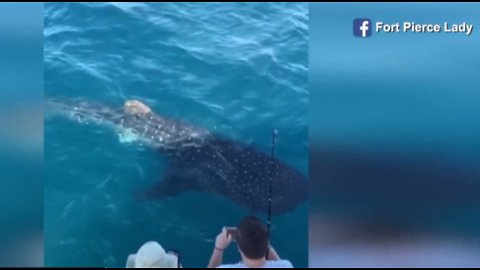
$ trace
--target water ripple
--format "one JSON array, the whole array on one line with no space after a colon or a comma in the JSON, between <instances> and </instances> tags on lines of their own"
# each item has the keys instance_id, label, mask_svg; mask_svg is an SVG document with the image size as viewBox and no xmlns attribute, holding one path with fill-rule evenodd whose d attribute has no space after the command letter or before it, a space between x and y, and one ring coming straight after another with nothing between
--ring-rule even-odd
<instances>
[{"instance_id":1,"label":"water ripple","mask_svg":"<svg viewBox=\"0 0 480 270\"><path fill-rule=\"evenodd\" d=\"M271 129L279 129L278 157L306 172L308 152L307 112L308 52L308 3L133 3L111 2L106 3L45 3L44 57L45 67L45 93L48 99L79 98L119 106L127 99L140 99L149 104L156 112L183 120L269 151ZM204 196L183 195L170 200L145 205L134 201L132 193L161 178L165 164L143 148L128 146L120 143L116 134L101 129L93 130L87 127L47 118L45 124L45 165L49 172L45 194L49 207L45 217L47 259L50 265L123 266L126 255L135 251L142 242L155 238L169 246L180 248L189 259L186 266L204 266L211 240L222 222L233 222L244 213L232 204L229 213L215 217L206 225L203 212L215 205L227 206L227 202ZM294 247L306 245L306 239L281 238L278 244L285 246L284 253L298 266L306 266L306 253L302 258ZM289 220L303 220L294 213L282 223L285 228L302 225L291 224ZM192 204L200 210L191 213ZM58 243L66 247L59 250Z\"/></svg>"}]
</instances>

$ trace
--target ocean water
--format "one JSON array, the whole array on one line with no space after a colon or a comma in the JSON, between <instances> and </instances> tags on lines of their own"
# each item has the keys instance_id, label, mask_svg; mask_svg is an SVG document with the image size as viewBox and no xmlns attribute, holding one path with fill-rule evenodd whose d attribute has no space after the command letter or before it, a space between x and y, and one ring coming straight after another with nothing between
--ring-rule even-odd
<instances>
[{"instance_id":1,"label":"ocean water","mask_svg":"<svg viewBox=\"0 0 480 270\"><path fill-rule=\"evenodd\" d=\"M426 24L460 23L465 22L480 26L480 3L311 3L309 16L310 42L310 126L311 138L310 172L312 192L310 196L310 267L478 267L480 263L480 96L479 58L480 33L476 30L472 35L445 33L430 34L410 33L372 33L371 37L363 39L352 35L352 21L356 18L369 18L373 22L395 23L412 22Z\"/></svg>"},{"instance_id":2,"label":"ocean water","mask_svg":"<svg viewBox=\"0 0 480 270\"><path fill-rule=\"evenodd\" d=\"M120 107L126 99L136 98L148 103L155 112L186 121L239 141L253 145L265 152L270 151L271 129L278 129L276 156L307 175L308 169L307 91L308 75L308 4L302 3L45 3L44 36L45 98L80 98ZM122 143L112 130L58 119L45 118L45 203L44 207L45 261L46 266L79 266L124 267L128 254L134 253L145 241L156 240L167 248L181 250L182 264L186 267L204 267L208 264L215 237L223 226L234 226L249 212L225 198L197 192L184 193L168 200L140 202L133 195L160 180L167 164L165 158L150 150L131 143ZM291 260L295 267L307 267L307 242L308 210L305 202L294 211L273 218L272 242L282 257ZM240 258L232 246L226 255L225 262L236 262Z\"/></svg>"}]
</instances>

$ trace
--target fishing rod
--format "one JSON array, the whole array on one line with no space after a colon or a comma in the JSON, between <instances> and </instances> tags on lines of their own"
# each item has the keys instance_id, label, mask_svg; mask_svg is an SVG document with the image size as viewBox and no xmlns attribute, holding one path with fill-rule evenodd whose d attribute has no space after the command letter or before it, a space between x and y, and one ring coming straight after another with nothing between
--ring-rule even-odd
<instances>
[{"instance_id":1,"label":"fishing rod","mask_svg":"<svg viewBox=\"0 0 480 270\"><path fill-rule=\"evenodd\" d=\"M274 162L274 157L275 143L276 136L278 132L277 130L273 130L272 133L272 137L271 154L272 158L271 165L271 173L269 181L268 205L267 224L267 231L268 239L270 239L272 218L272 204L273 184L273 174L274 170L273 166ZM270 247L268 247L266 255L266 259L268 260L269 251Z\"/></svg>"}]
</instances>

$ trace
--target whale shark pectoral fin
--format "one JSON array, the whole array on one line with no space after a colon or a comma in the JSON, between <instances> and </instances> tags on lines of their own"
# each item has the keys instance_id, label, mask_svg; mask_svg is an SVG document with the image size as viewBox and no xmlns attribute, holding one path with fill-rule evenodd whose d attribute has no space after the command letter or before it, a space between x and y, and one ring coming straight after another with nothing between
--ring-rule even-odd
<instances>
[{"instance_id":1,"label":"whale shark pectoral fin","mask_svg":"<svg viewBox=\"0 0 480 270\"><path fill-rule=\"evenodd\" d=\"M194 176L190 170L180 167L171 165L167 170L162 180L151 187L142 194L140 198L147 199L160 199L165 198L172 197L183 192L194 189L198 187L196 180Z\"/></svg>"}]
</instances>

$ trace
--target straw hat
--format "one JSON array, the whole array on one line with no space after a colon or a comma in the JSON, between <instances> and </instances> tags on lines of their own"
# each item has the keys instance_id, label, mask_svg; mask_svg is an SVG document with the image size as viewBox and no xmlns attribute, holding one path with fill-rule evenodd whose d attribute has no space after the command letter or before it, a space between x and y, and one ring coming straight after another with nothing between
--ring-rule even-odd
<instances>
[{"instance_id":1,"label":"straw hat","mask_svg":"<svg viewBox=\"0 0 480 270\"><path fill-rule=\"evenodd\" d=\"M154 241L150 241L141 246L136 254L130 255L127 262L127 268L178 268L178 259L175 255L167 254L166 252L160 244Z\"/></svg>"}]
</instances>

